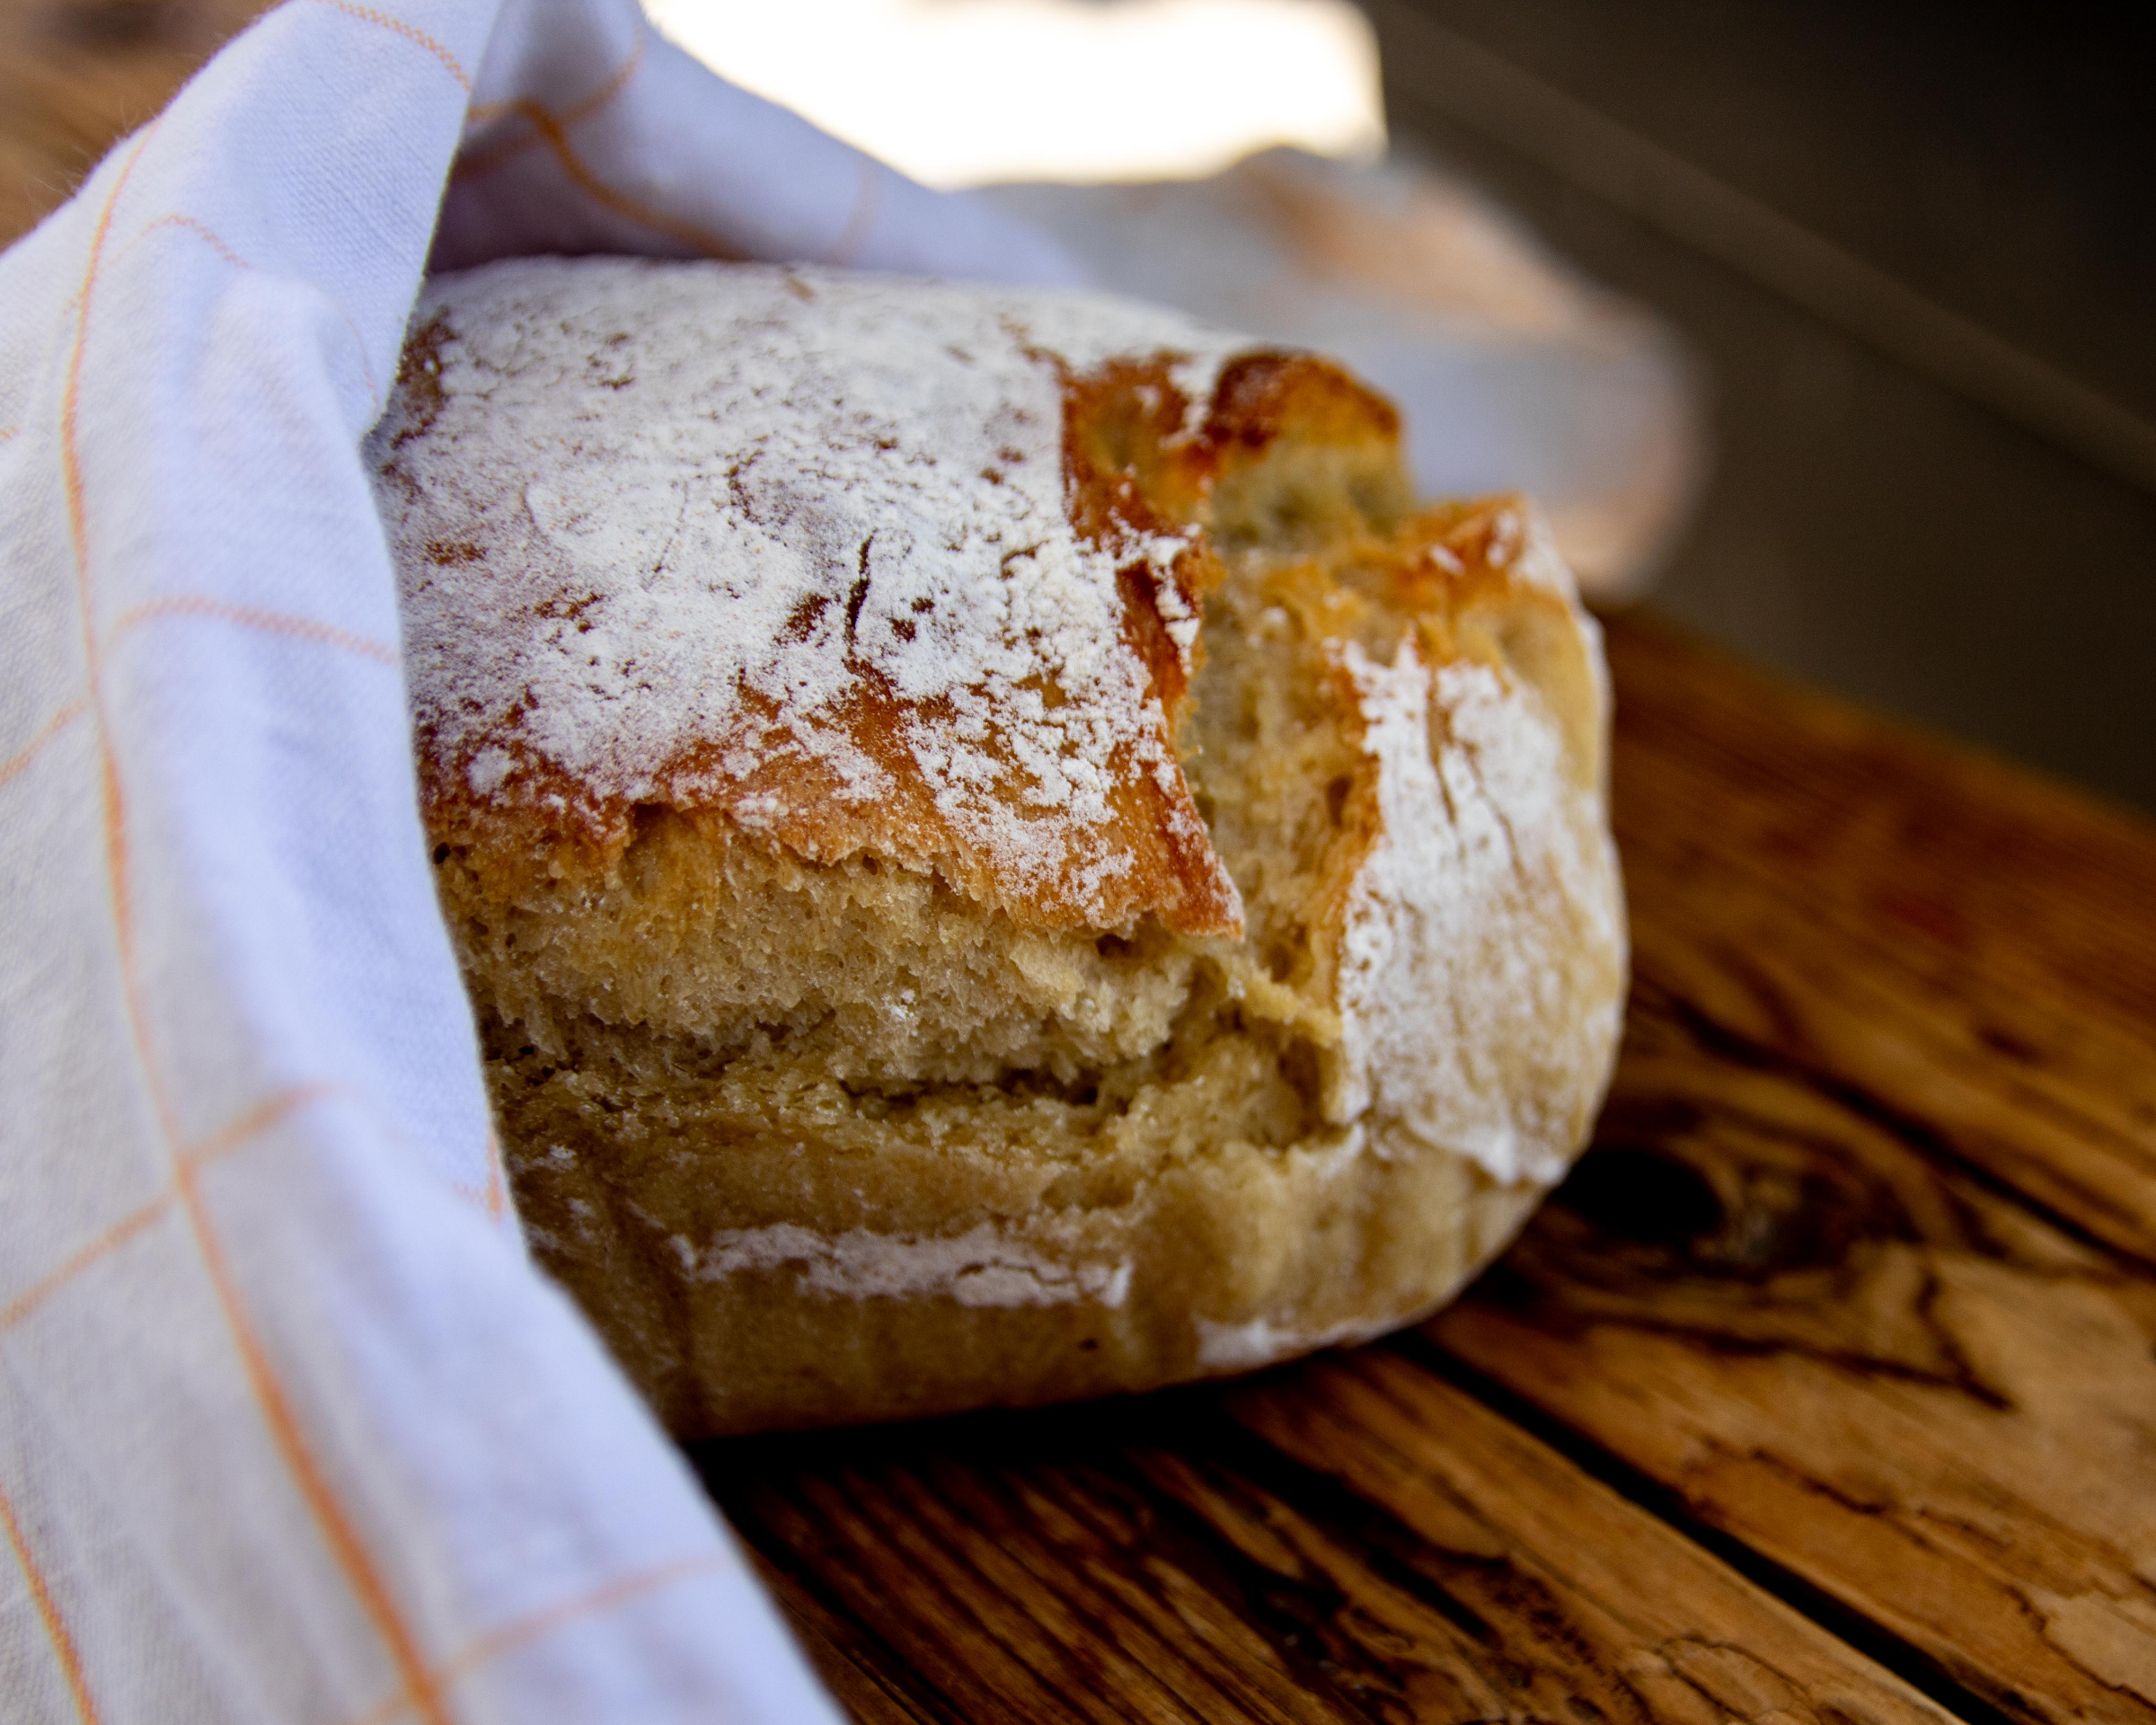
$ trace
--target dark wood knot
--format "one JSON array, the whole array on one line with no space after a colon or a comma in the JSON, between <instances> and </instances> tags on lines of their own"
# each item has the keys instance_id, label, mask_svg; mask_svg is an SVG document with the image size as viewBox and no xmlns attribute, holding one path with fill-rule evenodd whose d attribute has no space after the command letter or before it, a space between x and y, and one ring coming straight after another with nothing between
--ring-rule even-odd
<instances>
[{"instance_id":1,"label":"dark wood knot","mask_svg":"<svg viewBox=\"0 0 2156 1725\"><path fill-rule=\"evenodd\" d=\"M1582 1159L1551 1199L1605 1234L1647 1245L1674 1250L1719 1229L1723 1220L1722 1202L1709 1181L1689 1163L1661 1150L1636 1146L1598 1144Z\"/></svg>"}]
</instances>

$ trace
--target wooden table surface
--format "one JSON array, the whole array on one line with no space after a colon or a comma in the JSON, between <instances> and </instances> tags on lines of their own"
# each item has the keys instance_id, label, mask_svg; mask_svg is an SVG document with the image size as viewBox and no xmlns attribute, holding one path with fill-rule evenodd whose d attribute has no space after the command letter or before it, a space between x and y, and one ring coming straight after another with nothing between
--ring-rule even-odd
<instances>
[{"instance_id":1,"label":"wooden table surface","mask_svg":"<svg viewBox=\"0 0 2156 1725\"><path fill-rule=\"evenodd\" d=\"M1418 1331L1244 1381L1090 1407L699 1447L694 1455L837 1693L862 1721L2141 1721L2156 1725L2156 827L1746 670L1639 620L1609 627L1619 703L1614 799L1633 914L1636 975L1621 1066L1594 1148L1517 1244L1459 1304ZM0 240L29 226L123 127L146 118L251 0L58 0L0 20Z\"/></svg>"}]
</instances>

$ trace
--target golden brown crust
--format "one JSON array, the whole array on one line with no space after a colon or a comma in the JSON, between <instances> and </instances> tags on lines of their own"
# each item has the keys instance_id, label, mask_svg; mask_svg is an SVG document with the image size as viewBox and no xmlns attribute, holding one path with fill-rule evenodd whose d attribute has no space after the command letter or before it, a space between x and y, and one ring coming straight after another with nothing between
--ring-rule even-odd
<instances>
[{"instance_id":1,"label":"golden brown crust","mask_svg":"<svg viewBox=\"0 0 2156 1725\"><path fill-rule=\"evenodd\" d=\"M1052 880L1008 880L993 849L972 841L946 814L912 744L918 732L950 723L948 702L908 700L874 664L853 665L851 689L817 713L817 725L883 776L875 800L849 800L847 774L826 749L804 750L770 695L743 689L723 731L686 739L658 768L646 795L613 794L526 746L517 712L449 737L424 719L417 729L422 797L429 822L490 874L525 879L534 871L602 879L614 871L647 811L664 806L684 814L756 808L758 835L815 864L871 854L929 871L1024 926L1128 928L1145 916L1194 935L1237 933L1241 911L1179 771L1149 770L1144 756L1125 748L1109 758L1109 818L1067 851ZM1157 745L1171 760L1197 650L1178 643L1163 609L1187 617L1222 578L1217 556L1202 535L1176 548L1164 583L1145 558L1119 555L1210 518L1215 485L1237 482L1282 444L1368 452L1389 470L1398 429L1393 408L1328 361L1253 349L1225 363L1195 435L1173 353L1114 358L1081 373L1042 352L1061 378L1065 509L1080 540L1118 556L1124 640L1144 670ZM426 440L441 411L440 365L456 338L453 309L439 309L412 336L399 373L398 423L387 440L386 482L413 489L408 445ZM868 584L865 566L845 588L810 597L789 622L798 636L839 616L852 637ZM481 534L427 540L423 558L447 575L491 570L499 553ZM576 624L590 598L567 579L531 597L534 617ZM473 762L490 750L514 759L509 788L473 789ZM1109 893L1078 888L1106 854L1120 862ZM1006 768L1017 767L1009 745L992 739L986 749Z\"/></svg>"},{"instance_id":2,"label":"golden brown crust","mask_svg":"<svg viewBox=\"0 0 2156 1725\"><path fill-rule=\"evenodd\" d=\"M1125 644L1143 669L1141 709L1078 744L1051 743L1075 769L1100 774L1102 806L1082 822L1034 797L1041 742L991 721L969 771L1007 818L985 836L977 806L953 810L951 781L925 765L920 739L964 728L951 694L899 687L885 655L857 650L873 581L871 532L850 557L830 559L775 632L775 646L822 644L844 668L805 720L791 693L752 676L715 700L635 774L595 774L534 741L531 713L512 702L477 720L460 707L419 714L421 783L429 823L509 872L562 867L603 878L618 865L643 809L722 812L806 861L828 865L866 854L929 872L1024 926L1129 928L1146 916L1190 934L1233 933L1240 911L1174 763L1174 732L1189 674L1196 601L1217 568L1184 509L1162 509L1132 490L1125 468L1100 464L1088 415L1124 411L1136 379L1154 379L1157 411L1135 432L1127 459L1187 475L1182 505L1200 503L1216 439L1184 428L1185 400L1171 374L1188 356L1167 350L1081 367L1029 339L1024 345L1049 383L1047 415L1061 424L1063 529L1112 565ZM422 521L444 488L430 475L458 467L454 395L444 397L442 369L486 374L461 297L436 302L406 352L397 398L378 437L384 488L406 504L407 604L439 585L470 588L474 576L519 580L516 614L496 620L505 641L588 627L589 611L608 602L574 562L535 565L521 485L507 482L467 504L453 532ZM1056 447L1056 427L1021 409L1006 444L979 472L981 482L1008 491ZM1016 687L1056 711L1095 697L1047 661L1021 674ZM872 619L903 643L933 624L932 615ZM1175 332L1158 319L1133 316L1133 339ZM1238 420L1234 441L1245 458L1263 442ZM753 521L771 501L743 496L738 512ZM917 458L891 437L891 466ZM835 299L834 283L807 288Z\"/></svg>"}]
</instances>

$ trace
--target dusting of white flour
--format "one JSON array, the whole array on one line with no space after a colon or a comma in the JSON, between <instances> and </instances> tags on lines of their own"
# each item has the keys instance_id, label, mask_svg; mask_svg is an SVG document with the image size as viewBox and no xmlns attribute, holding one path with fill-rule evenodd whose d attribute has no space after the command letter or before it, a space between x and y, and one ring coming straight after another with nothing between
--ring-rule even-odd
<instances>
[{"instance_id":1,"label":"dusting of white flour","mask_svg":"<svg viewBox=\"0 0 2156 1725\"><path fill-rule=\"evenodd\" d=\"M1563 967L1577 955L1620 955L1624 940L1608 840L1597 821L1573 818L1559 722L1531 686L1489 666L1463 659L1430 669L1408 637L1391 665L1376 663L1353 642L1341 650L1363 711L1365 749L1379 761L1383 833L1351 888L1338 983L1347 1080L1339 1108L1369 1114L1374 1154L1396 1136L1466 1154L1500 1184L1555 1182L1568 1163L1581 1124L1578 1073L1595 1070L1615 1023L1577 1024ZM1432 1014L1451 1016L1433 1035Z\"/></svg>"},{"instance_id":2,"label":"dusting of white flour","mask_svg":"<svg viewBox=\"0 0 2156 1725\"><path fill-rule=\"evenodd\" d=\"M430 283L413 316L419 332L437 320L438 401L409 394L374 435L381 506L402 574L406 649L419 725L477 794L516 796L539 762L604 801L681 798L692 757L717 792L790 744L844 802L866 808L892 793L892 778L844 719L865 691L913 720L900 732L940 817L1021 889L1081 862L1103 891L1123 864L1115 846L1072 846L1070 834L1107 824L1118 780L1177 772L1145 666L1125 638L1118 567L1148 567L1171 633L1188 656L1197 628L1167 575L1183 539L1165 535L1101 546L1081 540L1065 514L1059 361L1080 373L1118 356L1171 355L1197 406L1239 342L1170 314L1088 296L908 283L906 291L839 272L593 260L509 261ZM753 828L760 806L745 798L735 817Z\"/></svg>"},{"instance_id":3,"label":"dusting of white flour","mask_svg":"<svg viewBox=\"0 0 2156 1725\"><path fill-rule=\"evenodd\" d=\"M942 1294L969 1306L1043 1305L1088 1300L1112 1309L1125 1304L1132 1275L1131 1262L1071 1263L1048 1255L984 1222L954 1236L899 1236L857 1229L827 1235L791 1224L720 1232L700 1250L684 1235L672 1240L685 1271L699 1279L718 1279L746 1271L793 1267L805 1287L828 1296L858 1298Z\"/></svg>"},{"instance_id":4,"label":"dusting of white flour","mask_svg":"<svg viewBox=\"0 0 2156 1725\"><path fill-rule=\"evenodd\" d=\"M1197 1358L1202 1367L1217 1371L1243 1371L1289 1357L1336 1346L1356 1344L1383 1333L1396 1326L1393 1315L1380 1319L1350 1321L1312 1331L1279 1326L1262 1317L1242 1323L1217 1323L1200 1319L1195 1321L1198 1340Z\"/></svg>"}]
</instances>

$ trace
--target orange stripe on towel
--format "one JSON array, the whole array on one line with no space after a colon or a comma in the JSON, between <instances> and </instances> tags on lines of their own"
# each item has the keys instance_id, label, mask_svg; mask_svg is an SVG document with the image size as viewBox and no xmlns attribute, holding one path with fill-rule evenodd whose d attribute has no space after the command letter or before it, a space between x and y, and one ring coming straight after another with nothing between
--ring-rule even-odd
<instances>
[{"instance_id":1,"label":"orange stripe on towel","mask_svg":"<svg viewBox=\"0 0 2156 1725\"><path fill-rule=\"evenodd\" d=\"M471 75L450 50L428 32L402 19L350 0L318 0L323 4L361 22L381 28L427 50L439 61L467 93L473 88Z\"/></svg>"},{"instance_id":2,"label":"orange stripe on towel","mask_svg":"<svg viewBox=\"0 0 2156 1725\"><path fill-rule=\"evenodd\" d=\"M64 1676L78 1720L84 1725L99 1725L100 1714L91 1694L77 1648L45 1578L30 1550L13 1506L4 1491L0 1491L0 1524L25 1578L32 1602Z\"/></svg>"},{"instance_id":3,"label":"orange stripe on towel","mask_svg":"<svg viewBox=\"0 0 2156 1725\"><path fill-rule=\"evenodd\" d=\"M105 650L130 630L160 617L177 616L206 618L346 650L393 668L401 663L396 650L384 643L317 620L230 603L209 596L181 595L148 601L128 609L116 619L105 640Z\"/></svg>"}]
</instances>

